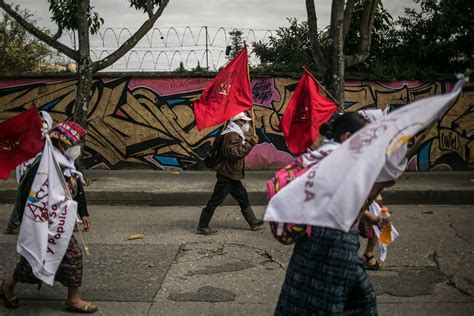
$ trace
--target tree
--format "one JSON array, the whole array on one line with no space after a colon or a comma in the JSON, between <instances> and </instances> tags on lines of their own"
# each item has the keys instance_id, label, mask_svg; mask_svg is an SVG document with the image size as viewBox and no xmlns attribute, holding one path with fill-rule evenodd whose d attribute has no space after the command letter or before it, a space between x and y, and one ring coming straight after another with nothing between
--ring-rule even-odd
<instances>
[{"instance_id":1,"label":"tree","mask_svg":"<svg viewBox=\"0 0 474 316\"><path fill-rule=\"evenodd\" d=\"M90 4L90 0L48 0L49 4L49 10L52 14L52 20L57 24L58 28L57 33L52 36L37 27L8 4L4 0L0 0L0 7L24 28L30 33L42 41L73 60L77 61L78 84L74 115L74 120L83 127L87 127L87 117L92 85L92 77L94 73L111 65L119 59L132 48L136 45L141 38L151 29L166 7L170 0L129 0L130 6L147 14L148 18L136 32L115 51L101 60L92 61L90 55L90 49L89 34L97 32L104 21L93 9ZM75 50L60 42L58 40L63 30L77 31L79 42L79 48Z\"/></svg>"},{"instance_id":2,"label":"tree","mask_svg":"<svg viewBox=\"0 0 474 316\"><path fill-rule=\"evenodd\" d=\"M455 73L455 71L462 72L467 68L472 68L474 59L474 26L472 22L474 18L474 5L472 1L454 0L413 0L420 5L420 10L405 9L405 16L400 17L396 22L397 28L387 36L387 43L391 45L381 61L391 60L394 65L406 65L430 73L443 72Z\"/></svg>"},{"instance_id":3,"label":"tree","mask_svg":"<svg viewBox=\"0 0 474 316\"><path fill-rule=\"evenodd\" d=\"M318 35L317 17L314 0L305 0L308 19L309 35L311 51L314 62L323 74L323 83L338 103L342 105L344 101L344 86L345 68L359 64L369 57L371 47L373 26L377 7L381 2L381 0L332 0L331 14L328 37L326 46L323 46ZM354 52L349 55L345 55L344 51L344 47L350 28L355 4L360 2L363 9L357 32L358 37L357 48Z\"/></svg>"},{"instance_id":4,"label":"tree","mask_svg":"<svg viewBox=\"0 0 474 316\"><path fill-rule=\"evenodd\" d=\"M276 36L270 36L267 44L261 41L253 43L253 51L260 61L261 66L269 70L280 70L284 71L301 70L302 65L311 67L313 63L311 52L309 37L308 24L304 21L300 23L296 18L291 18L287 19L290 24L290 27L281 27L276 30Z\"/></svg>"},{"instance_id":5,"label":"tree","mask_svg":"<svg viewBox=\"0 0 474 316\"><path fill-rule=\"evenodd\" d=\"M50 62L58 56L45 44L31 35L20 25L7 14L3 12L0 22L0 73L13 72L37 72L50 70L51 66ZM24 10L18 13L25 19L31 19L32 15L29 11ZM18 7L15 9L18 11Z\"/></svg>"},{"instance_id":6,"label":"tree","mask_svg":"<svg viewBox=\"0 0 474 316\"><path fill-rule=\"evenodd\" d=\"M235 29L229 32L230 38L230 45L226 48L226 53L228 60L232 59L239 53L243 46L243 40L242 38L243 32L237 29Z\"/></svg>"}]
</instances>

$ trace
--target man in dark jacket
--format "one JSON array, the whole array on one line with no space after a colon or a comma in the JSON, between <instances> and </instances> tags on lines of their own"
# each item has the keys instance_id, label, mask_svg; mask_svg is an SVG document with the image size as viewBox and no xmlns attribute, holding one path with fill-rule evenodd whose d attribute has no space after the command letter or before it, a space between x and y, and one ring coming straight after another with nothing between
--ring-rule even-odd
<instances>
[{"instance_id":1,"label":"man in dark jacket","mask_svg":"<svg viewBox=\"0 0 474 316\"><path fill-rule=\"evenodd\" d=\"M202 211L197 230L198 234L210 235L218 232L210 228L209 224L215 210L224 200L229 193L239 204L243 215L252 230L257 230L263 225L264 221L256 218L249 201L248 194L241 181L245 175L245 156L249 154L254 145L258 142L258 137L253 135L246 139L246 135L250 129L250 123L251 119L243 112L233 117L227 127L222 133L223 137L221 153L222 160L217 163L214 168L217 180L213 193L206 206Z\"/></svg>"}]
</instances>

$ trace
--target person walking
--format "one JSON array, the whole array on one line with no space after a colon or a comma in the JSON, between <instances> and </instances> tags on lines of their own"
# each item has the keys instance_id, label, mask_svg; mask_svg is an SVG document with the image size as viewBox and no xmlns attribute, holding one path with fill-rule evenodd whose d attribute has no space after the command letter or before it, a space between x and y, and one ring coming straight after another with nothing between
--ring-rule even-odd
<instances>
[{"instance_id":1,"label":"person walking","mask_svg":"<svg viewBox=\"0 0 474 316\"><path fill-rule=\"evenodd\" d=\"M357 223L349 233L331 228L319 226L312 226L310 236L302 236L296 240L294 248L287 270L274 315L341 315L346 314L377 315L376 294L360 261L358 253L359 245ZM332 147L324 146L312 153L314 157L325 157L327 153L323 155L318 152L322 150L334 150L354 133L366 125L364 120L358 113L350 112L339 116L333 121L323 124L320 129L321 135L334 142ZM373 191L379 190L377 186Z\"/></svg>"},{"instance_id":2,"label":"person walking","mask_svg":"<svg viewBox=\"0 0 474 316\"><path fill-rule=\"evenodd\" d=\"M86 200L82 184L82 175L74 166L75 159L80 155L80 147L79 143L86 135L86 131L75 122L64 122L56 125L48 132L53 148L54 158L57 162L64 178L67 188L72 199L77 202L77 213L84 225L84 231L89 231L91 227L91 220L88 212ZM82 282L83 264L82 251L75 237L71 235L65 252L55 274L54 280L68 288L68 294L65 307L67 311L78 313L93 313L98 310L96 305L82 299L79 288ZM0 297L7 308L14 309L19 308L19 302L14 293L14 287L17 282L42 285L42 281L37 278L29 261L22 255L12 274L0 280ZM20 220L32 215L23 215L27 203L34 202L38 194L32 197L31 192L39 168L43 157L39 156L28 169L21 182L18 192L16 204ZM26 230L19 235L26 234L35 234L31 231ZM43 197L55 195L52 191ZM42 216L52 216L49 214L45 215L41 212ZM61 225L58 229L62 228L61 232L65 232ZM55 242L53 237L53 241L48 240L48 242ZM59 216L53 215L53 219ZM61 216L68 216L61 213ZM54 191L54 186L50 188ZM29 236L34 238L39 236Z\"/></svg>"},{"instance_id":3,"label":"person walking","mask_svg":"<svg viewBox=\"0 0 474 316\"><path fill-rule=\"evenodd\" d=\"M257 219L250 205L247 191L241 181L245 176L245 158L250 152L253 147L258 141L258 137L252 134L247 139L251 126L251 118L246 115L244 111L233 117L226 128L221 134L223 138L220 149L221 160L217 162L214 168L217 180L211 197L204 208L201 213L197 230L197 234L209 235L217 233L217 231L208 227L216 208L221 204L229 193L239 204L241 211L251 230L257 230L264 224L263 220Z\"/></svg>"}]
</instances>

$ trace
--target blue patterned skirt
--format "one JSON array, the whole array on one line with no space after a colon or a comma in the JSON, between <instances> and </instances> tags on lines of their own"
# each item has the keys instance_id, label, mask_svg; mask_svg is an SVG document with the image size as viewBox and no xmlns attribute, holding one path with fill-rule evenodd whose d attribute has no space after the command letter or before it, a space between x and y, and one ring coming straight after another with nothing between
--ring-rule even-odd
<instances>
[{"instance_id":1,"label":"blue patterned skirt","mask_svg":"<svg viewBox=\"0 0 474 316\"><path fill-rule=\"evenodd\" d=\"M358 253L359 242L357 233L345 233L338 230L313 226L310 237L303 237L297 240L287 271L275 312L276 315L377 315L376 296L374 290L360 261Z\"/></svg>"}]
</instances>

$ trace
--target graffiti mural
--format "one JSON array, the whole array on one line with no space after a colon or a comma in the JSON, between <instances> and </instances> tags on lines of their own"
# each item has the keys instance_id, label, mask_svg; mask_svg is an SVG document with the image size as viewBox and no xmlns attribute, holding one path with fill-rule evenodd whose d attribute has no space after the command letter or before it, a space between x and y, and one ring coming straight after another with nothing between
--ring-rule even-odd
<instances>
[{"instance_id":1,"label":"graffiti mural","mask_svg":"<svg viewBox=\"0 0 474 316\"><path fill-rule=\"evenodd\" d=\"M151 168L171 170L199 170L204 168L203 160L214 138L222 130L221 126L198 131L194 119L192 105L210 79L205 77L193 78L176 77L162 78L150 78L132 76L120 78L102 77L94 79L88 117L88 134L84 161L86 168L122 169L127 168ZM462 170L474 168L473 148L474 128L474 84L469 83L465 87L461 96L435 126L425 131L427 137L416 153L409 159L408 170L416 171L439 170ZM259 142L246 159L248 169L275 169L288 163L293 159L286 146L278 124L296 84L294 79L278 77L253 78L251 85L254 101L254 113ZM76 90L76 80L68 78L0 79L0 122L33 106L48 111L56 122L72 119ZM450 91L453 86L452 82L426 83L415 81L374 82L347 80L345 92L345 108L350 111L373 108L394 110L417 99Z\"/></svg>"}]
</instances>

